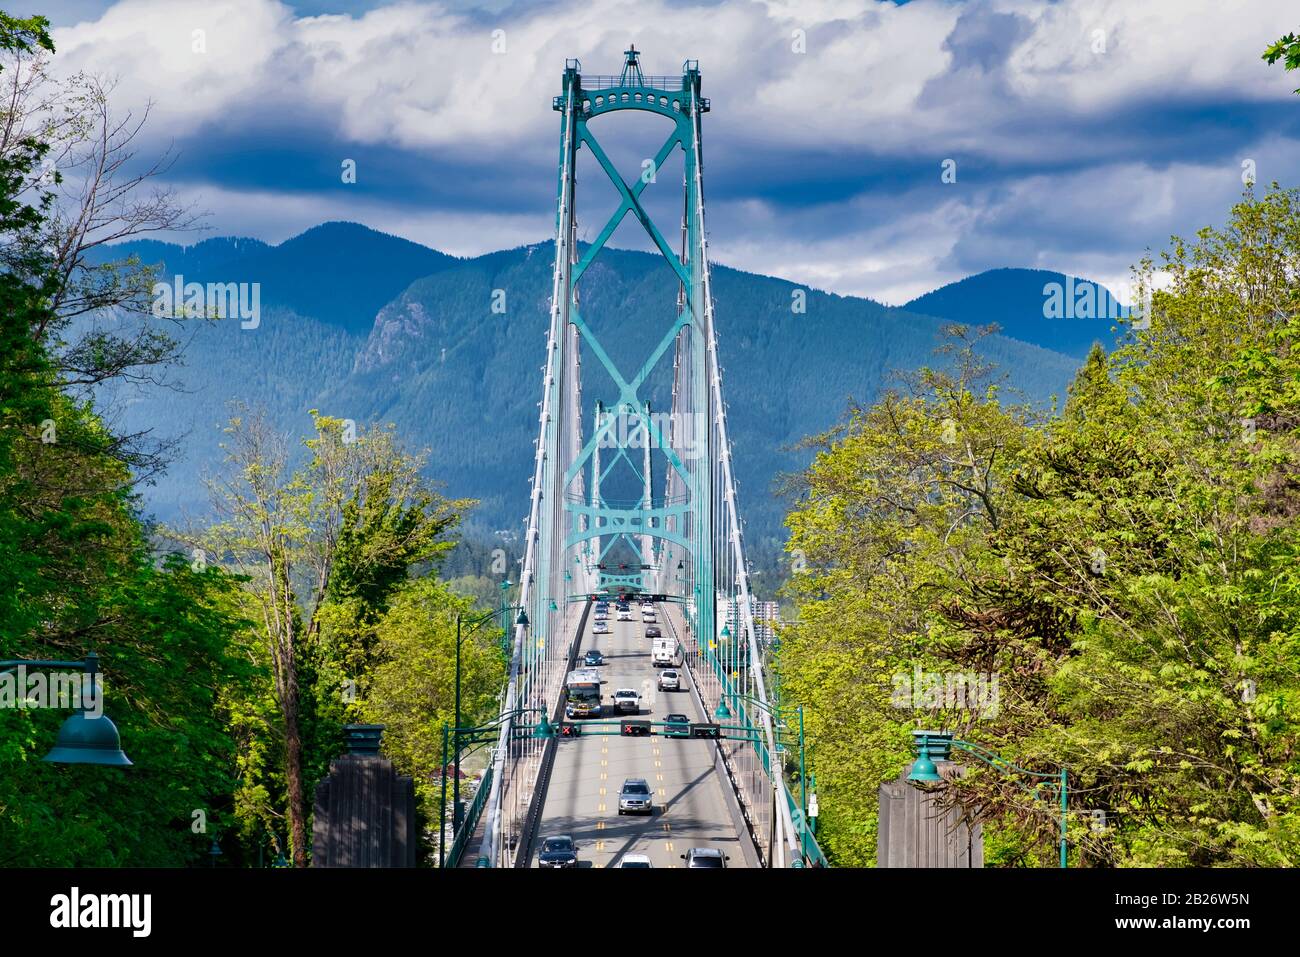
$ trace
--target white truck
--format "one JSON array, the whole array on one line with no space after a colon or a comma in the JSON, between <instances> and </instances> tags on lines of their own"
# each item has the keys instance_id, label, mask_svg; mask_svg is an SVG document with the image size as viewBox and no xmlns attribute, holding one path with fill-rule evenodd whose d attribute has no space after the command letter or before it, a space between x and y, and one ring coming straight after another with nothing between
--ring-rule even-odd
<instances>
[{"instance_id":1,"label":"white truck","mask_svg":"<svg viewBox=\"0 0 1300 957\"><path fill-rule=\"evenodd\" d=\"M653 665L657 667L680 667L682 663L680 651L676 641L670 638L661 637L654 639L651 655Z\"/></svg>"},{"instance_id":2,"label":"white truck","mask_svg":"<svg viewBox=\"0 0 1300 957\"><path fill-rule=\"evenodd\" d=\"M640 714L640 694L634 689L623 688L615 691L613 699L614 710L619 713L627 713Z\"/></svg>"}]
</instances>

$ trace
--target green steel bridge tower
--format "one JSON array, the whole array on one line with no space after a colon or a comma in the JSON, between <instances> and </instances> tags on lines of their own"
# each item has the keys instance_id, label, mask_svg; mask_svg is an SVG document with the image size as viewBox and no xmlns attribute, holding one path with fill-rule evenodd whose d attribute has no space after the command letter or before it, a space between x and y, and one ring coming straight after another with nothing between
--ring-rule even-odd
<instances>
[{"instance_id":1,"label":"green steel bridge tower","mask_svg":"<svg viewBox=\"0 0 1300 957\"><path fill-rule=\"evenodd\" d=\"M728 775L768 866L798 866L808 861L810 840L800 808L782 781L778 729L774 727L756 631L726 423L711 291L705 213L702 119L710 111L697 61L687 60L679 76L645 76L636 47L626 50L620 75L585 75L578 60L567 61L553 108L560 118L554 265L550 316L519 600L527 623L515 625L510 674L486 797L478 859L482 866L521 866L545 784L542 768L549 741L526 732L523 716L543 711L558 719L580 611L598 592L642 592L679 605L685 622L687 665L709 709L728 703L752 735L724 745ZM580 304L584 277L628 215L639 223L673 274L677 297L664 303L663 320L652 349L637 369L619 368ZM669 130L657 153L629 180L615 166L593 130L617 124L630 110L659 115ZM618 206L588 246L580 250L576 224L577 161L585 148L619 194ZM683 165L680 232L674 245L655 222L642 199L658 171L680 149ZM631 466L642 489L638 500L614 501L602 490L615 463ZM588 409L583 403L583 362L597 364L615 388ZM652 411L647 395L650 375L671 363L672 408ZM637 557L617 564L609 558L615 545Z\"/></svg>"}]
</instances>

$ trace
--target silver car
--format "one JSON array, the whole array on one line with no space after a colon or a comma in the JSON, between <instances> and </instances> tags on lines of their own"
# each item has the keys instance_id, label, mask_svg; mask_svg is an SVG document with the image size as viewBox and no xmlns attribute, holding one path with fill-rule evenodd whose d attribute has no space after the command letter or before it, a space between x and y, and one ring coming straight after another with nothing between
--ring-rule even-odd
<instances>
[{"instance_id":1,"label":"silver car","mask_svg":"<svg viewBox=\"0 0 1300 957\"><path fill-rule=\"evenodd\" d=\"M646 779L626 779L623 784L619 795L618 810L619 815L628 814L646 814L653 815L654 811L651 790Z\"/></svg>"}]
</instances>

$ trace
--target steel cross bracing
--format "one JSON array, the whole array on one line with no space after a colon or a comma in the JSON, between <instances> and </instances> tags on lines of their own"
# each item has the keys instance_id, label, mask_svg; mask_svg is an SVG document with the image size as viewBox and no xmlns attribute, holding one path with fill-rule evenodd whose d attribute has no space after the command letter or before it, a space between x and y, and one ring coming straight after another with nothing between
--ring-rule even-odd
<instances>
[{"instance_id":1,"label":"steel cross bracing","mask_svg":"<svg viewBox=\"0 0 1300 957\"><path fill-rule=\"evenodd\" d=\"M635 48L627 51L622 74L585 83L577 60L566 63L562 93L553 100L561 119L554 272L535 460L520 582L528 625L517 625L481 845L480 863L495 867L524 864L537 789L544 786L547 741L514 734L518 725L532 723L542 707L553 721L560 719L564 677L585 597L601 589L629 589L669 595L683 607L687 634L682 637L688 666L709 709L724 702L754 734L722 743L728 776L766 866L799 866L803 819L786 788L763 673L767 650L758 643L729 447L714 324L704 214L701 118L708 110L697 62L686 61L680 78L646 77ZM630 375L615 365L579 305L579 282L628 214L640 223L678 282L677 306L645 361ZM680 249L674 250L642 204L642 194L655 177L642 174L627 183L588 126L597 117L626 110L650 111L671 121L671 131L648 166L656 172L680 148L684 167ZM584 146L619 193L619 206L580 257L575 212L576 160ZM595 404L591 433L584 436L580 357L584 351L607 373L616 393ZM645 391L650 376L672 349L672 406L668 416L653 415ZM604 493L611 468L620 463L630 467L642 485L639 501L611 503ZM605 561L617 545L637 555L637 568L628 570Z\"/></svg>"}]
</instances>

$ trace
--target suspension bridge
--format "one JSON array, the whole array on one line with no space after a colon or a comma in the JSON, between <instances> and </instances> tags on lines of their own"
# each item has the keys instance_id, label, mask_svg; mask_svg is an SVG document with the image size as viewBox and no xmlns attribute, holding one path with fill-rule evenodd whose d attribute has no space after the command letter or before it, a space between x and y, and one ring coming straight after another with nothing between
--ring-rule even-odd
<instances>
[{"instance_id":1,"label":"suspension bridge","mask_svg":"<svg viewBox=\"0 0 1300 957\"><path fill-rule=\"evenodd\" d=\"M535 863L539 839L559 833L575 838L583 862L608 867L630 852L648 856L656 867L680 866L681 855L696 846L721 850L731 866L792 867L825 865L810 822L794 719L769 692L772 640L756 623L729 440L711 290L705 211L702 121L710 109L697 61L685 61L680 76L646 76L633 46L619 75L585 75L578 60L567 61L554 107L560 118L553 281L533 473L508 680L497 720L484 727L453 730L456 753L471 743L491 747L491 760L471 807L457 818L445 867L526 867ZM582 281L628 215L640 224L672 275L677 300L667 299L650 354L627 360L617 314L594 316L581 306ZM666 120L667 137L630 179L624 177L592 130L609 130L639 114ZM590 244L577 241L577 166L588 155L617 192L617 207ZM680 238L673 245L648 212L646 197L671 157L682 169ZM578 719L566 707L568 678L591 649L602 652L600 716ZM649 783L655 813L626 820L619 810L619 790L625 777ZM675 647L681 690L659 691L650 644L666 639ZM643 599L648 613L596 625L596 602ZM611 697L618 688L638 692L636 713L613 711Z\"/></svg>"}]
</instances>

